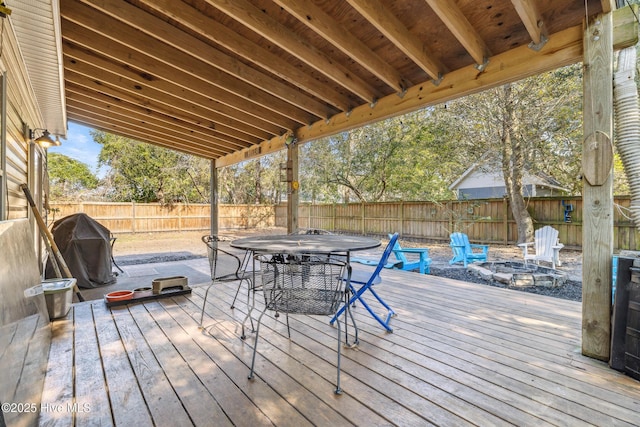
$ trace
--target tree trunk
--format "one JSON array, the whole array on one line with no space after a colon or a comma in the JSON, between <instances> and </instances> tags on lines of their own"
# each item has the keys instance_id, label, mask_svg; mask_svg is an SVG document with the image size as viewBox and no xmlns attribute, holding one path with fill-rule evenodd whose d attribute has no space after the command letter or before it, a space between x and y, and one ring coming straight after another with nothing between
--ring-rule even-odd
<instances>
[{"instance_id":1,"label":"tree trunk","mask_svg":"<svg viewBox=\"0 0 640 427\"><path fill-rule=\"evenodd\" d=\"M503 87L503 102L502 131L501 139L502 145L502 168L505 185L508 196L511 202L510 205L516 224L518 232L517 243L524 243L533 240L533 222L526 208L523 192L522 182L524 166L524 149L516 131L516 125L511 86L512 85L508 84Z\"/></svg>"}]
</instances>

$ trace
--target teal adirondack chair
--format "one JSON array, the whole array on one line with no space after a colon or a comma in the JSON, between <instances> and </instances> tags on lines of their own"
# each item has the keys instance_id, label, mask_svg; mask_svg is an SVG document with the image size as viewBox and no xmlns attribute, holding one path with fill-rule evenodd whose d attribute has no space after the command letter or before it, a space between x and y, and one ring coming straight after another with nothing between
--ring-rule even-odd
<instances>
[{"instance_id":1,"label":"teal adirondack chair","mask_svg":"<svg viewBox=\"0 0 640 427\"><path fill-rule=\"evenodd\" d=\"M432 261L428 254L429 248L402 248L400 244L396 241L394 246L392 252L395 257L400 263L395 265L394 268L409 271L417 270L422 274L430 274L430 265ZM418 255L418 260L414 259L414 256L410 261L405 254L411 254ZM393 236L389 233L389 239Z\"/></svg>"},{"instance_id":2,"label":"teal adirondack chair","mask_svg":"<svg viewBox=\"0 0 640 427\"><path fill-rule=\"evenodd\" d=\"M465 268L470 262L483 261L487 261L489 245L470 244L468 237L465 233L456 232L450 235L451 242L450 243L453 253L453 258L448 262L451 264L462 262ZM476 251L481 249L481 252Z\"/></svg>"}]
</instances>

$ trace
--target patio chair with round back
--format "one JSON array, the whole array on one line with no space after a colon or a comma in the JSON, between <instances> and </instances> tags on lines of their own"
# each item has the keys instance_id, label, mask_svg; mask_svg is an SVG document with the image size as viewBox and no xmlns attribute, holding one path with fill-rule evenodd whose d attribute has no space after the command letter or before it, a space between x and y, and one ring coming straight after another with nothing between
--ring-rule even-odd
<instances>
[{"instance_id":1,"label":"patio chair with round back","mask_svg":"<svg viewBox=\"0 0 640 427\"><path fill-rule=\"evenodd\" d=\"M287 331L290 339L289 314L318 315L334 315L347 294L346 283L342 278L345 272L346 263L333 260L320 256L302 254L294 257L275 254L260 254L256 256L261 265L262 289L264 295L265 305L257 321L249 379L253 377L260 326L267 310L286 314ZM335 394L341 394L340 375L341 345L340 340L341 328L338 320L337 337L337 376ZM246 338L243 331L242 339Z\"/></svg>"},{"instance_id":2,"label":"patio chair with round back","mask_svg":"<svg viewBox=\"0 0 640 427\"><path fill-rule=\"evenodd\" d=\"M236 255L219 247L221 240L218 236L212 235L204 235L201 240L206 244L209 262L211 282L206 290L202 307L199 326L203 328L203 319L209 292L212 286L218 283L225 283L239 281L238 291L244 281L248 282L249 293L252 288L252 273L245 270L242 260ZM224 271L218 271L223 264Z\"/></svg>"}]
</instances>

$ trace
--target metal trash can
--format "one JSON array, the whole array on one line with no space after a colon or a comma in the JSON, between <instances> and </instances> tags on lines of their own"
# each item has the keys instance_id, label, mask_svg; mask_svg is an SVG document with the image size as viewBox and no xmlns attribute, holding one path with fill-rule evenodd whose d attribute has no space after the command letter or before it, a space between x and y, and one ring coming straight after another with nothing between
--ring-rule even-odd
<instances>
[{"instance_id":1,"label":"metal trash can","mask_svg":"<svg viewBox=\"0 0 640 427\"><path fill-rule=\"evenodd\" d=\"M49 279L42 282L43 292L45 296L46 304L50 319L51 320L62 317L67 315L71 307L73 295L73 288L76 282L76 278L58 278L56 279Z\"/></svg>"}]
</instances>

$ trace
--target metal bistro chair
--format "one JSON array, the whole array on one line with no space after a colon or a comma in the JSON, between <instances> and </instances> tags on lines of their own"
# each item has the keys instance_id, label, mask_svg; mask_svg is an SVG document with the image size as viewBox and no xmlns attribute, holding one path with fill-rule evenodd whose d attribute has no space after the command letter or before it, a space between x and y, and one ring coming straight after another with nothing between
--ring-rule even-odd
<instances>
[{"instance_id":1,"label":"metal bistro chair","mask_svg":"<svg viewBox=\"0 0 640 427\"><path fill-rule=\"evenodd\" d=\"M207 247L208 256L210 267L210 272L211 282L206 290L201 312L200 321L200 327L203 327L203 318L207 299L210 289L214 284L228 282L239 281L238 289L246 279L249 284L249 291L253 288L251 278L253 274L244 270L243 262L238 256L220 248L218 243L222 240L218 236L210 235L206 235L201 238ZM224 265L225 272L230 270L233 272L219 274L218 267L219 263Z\"/></svg>"},{"instance_id":2,"label":"metal bistro chair","mask_svg":"<svg viewBox=\"0 0 640 427\"><path fill-rule=\"evenodd\" d=\"M260 260L262 277L262 286L265 302L265 306L258 319L255 331L255 339L251 364L249 379L253 378L255 359L258 343L260 326L263 317L267 310L286 314L287 330L290 339L289 314L320 315L334 315L340 305L345 299L346 291L345 282L341 279L344 273L346 264L333 260L329 260L325 257L317 257L313 255L306 255L291 257L276 254L268 255L262 254L255 256ZM335 393L340 395L340 362L341 358L340 325L338 320L337 349L337 376Z\"/></svg>"}]
</instances>

